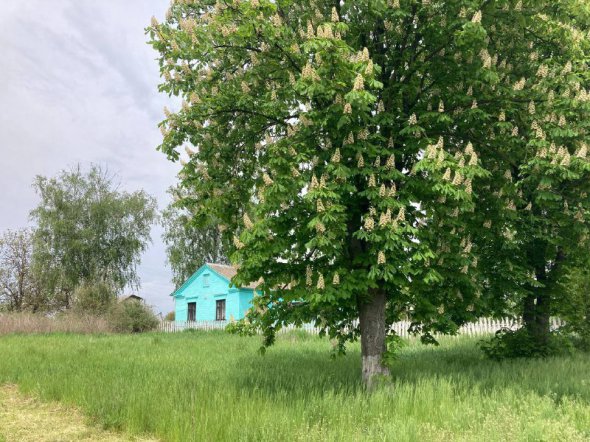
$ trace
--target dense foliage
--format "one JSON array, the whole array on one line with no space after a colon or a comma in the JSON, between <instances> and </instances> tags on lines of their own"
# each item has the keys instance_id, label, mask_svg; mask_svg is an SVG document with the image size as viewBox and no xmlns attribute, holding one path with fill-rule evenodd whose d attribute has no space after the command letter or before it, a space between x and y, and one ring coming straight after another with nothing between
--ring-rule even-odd
<instances>
[{"instance_id":1,"label":"dense foliage","mask_svg":"<svg viewBox=\"0 0 590 442\"><path fill-rule=\"evenodd\" d=\"M139 301L135 300L125 300L114 304L109 311L107 318L110 327L113 331L121 333L140 333L155 330L159 323L159 320L154 314L150 307Z\"/></svg>"},{"instance_id":2,"label":"dense foliage","mask_svg":"<svg viewBox=\"0 0 590 442\"><path fill-rule=\"evenodd\" d=\"M577 266L571 266L564 271L564 276L556 288L559 295L558 303L555 310L558 316L565 321L565 326L563 331L573 334L575 344L586 350L590 350L590 264L589 257L585 256Z\"/></svg>"},{"instance_id":3,"label":"dense foliage","mask_svg":"<svg viewBox=\"0 0 590 442\"><path fill-rule=\"evenodd\" d=\"M8 311L21 311L26 310L38 311L43 303L38 280L32 268L33 238L32 230L27 229L13 231L9 230L0 235L0 306L4 305Z\"/></svg>"},{"instance_id":4,"label":"dense foliage","mask_svg":"<svg viewBox=\"0 0 590 442\"><path fill-rule=\"evenodd\" d=\"M200 226L194 222L193 214L174 200L162 213L162 222L164 229L162 237L165 244L168 263L172 271L172 281L178 289L199 267L206 263L219 263L224 264L229 263L225 255L221 235L215 227L209 226ZM173 189L169 193L174 196L176 200L180 199L178 195L182 193L182 189Z\"/></svg>"},{"instance_id":5,"label":"dense foliage","mask_svg":"<svg viewBox=\"0 0 590 442\"><path fill-rule=\"evenodd\" d=\"M316 320L342 345L360 334L368 372L383 372L373 361L385 351L386 324L406 315L426 341L433 341L432 332L454 332L460 324L484 313L522 307L527 325L540 340L548 331L549 303L545 294L556 268L574 248L587 243L589 165L587 156L589 96L587 67L589 6L581 0L543 1L406 0L344 1L253 0L249 1L174 0L163 24L154 19L149 30L154 48L159 51L164 92L183 98L182 108L173 113L165 109L162 150L172 161L184 157L180 185L188 191L182 201L198 222L214 221L233 244L232 260L240 265L236 283L265 279L249 320L266 331L266 344L273 343L275 329L286 323ZM360 328L344 327L360 317Z\"/></svg>"},{"instance_id":6,"label":"dense foliage","mask_svg":"<svg viewBox=\"0 0 590 442\"><path fill-rule=\"evenodd\" d=\"M55 178L37 177L34 186L41 200L38 206L30 213L36 224L33 260L40 278L43 288L54 308L66 308L72 305L72 296L77 288L84 285L106 284L115 295L128 285L132 286L139 283L136 270L141 254L146 248L150 240L150 230L156 216L156 204L154 199L141 190L131 193L120 190L112 176L98 166L92 166L87 173L79 168L62 172Z\"/></svg>"}]
</instances>

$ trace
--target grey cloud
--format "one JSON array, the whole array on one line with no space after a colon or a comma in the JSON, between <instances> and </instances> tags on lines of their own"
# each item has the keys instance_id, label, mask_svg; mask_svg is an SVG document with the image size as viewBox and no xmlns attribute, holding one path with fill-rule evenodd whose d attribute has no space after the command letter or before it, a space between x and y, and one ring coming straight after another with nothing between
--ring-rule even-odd
<instances>
[{"instance_id":1,"label":"grey cloud","mask_svg":"<svg viewBox=\"0 0 590 442\"><path fill-rule=\"evenodd\" d=\"M0 5L0 47L4 55L0 72L0 201L0 230L27 225L29 212L37 200L31 186L35 175L54 175L60 170L76 164L101 163L118 173L125 188L131 190L142 188L158 198L161 207L167 203L166 189L174 182L177 168L155 149L161 138L157 125L162 116L161 108L170 100L156 91L159 78L155 52L147 45L144 30L152 15L162 17L169 3L165 0L1 0ZM166 312L172 309L170 275L165 265L164 247L160 239L160 228L153 228L154 245L144 254L141 267L142 285L140 292L159 311Z\"/></svg>"}]
</instances>

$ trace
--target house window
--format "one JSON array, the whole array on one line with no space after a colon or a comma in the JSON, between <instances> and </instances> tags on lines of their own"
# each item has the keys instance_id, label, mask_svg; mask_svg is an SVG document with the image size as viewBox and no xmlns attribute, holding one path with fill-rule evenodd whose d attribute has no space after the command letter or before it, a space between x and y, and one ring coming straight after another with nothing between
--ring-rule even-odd
<instances>
[{"instance_id":1,"label":"house window","mask_svg":"<svg viewBox=\"0 0 590 442\"><path fill-rule=\"evenodd\" d=\"M226 301L224 300L217 300L216 303L216 320L221 321L225 320L226 305Z\"/></svg>"},{"instance_id":2,"label":"house window","mask_svg":"<svg viewBox=\"0 0 590 442\"><path fill-rule=\"evenodd\" d=\"M204 274L203 277L203 287L209 287L209 274Z\"/></svg>"},{"instance_id":3,"label":"house window","mask_svg":"<svg viewBox=\"0 0 590 442\"><path fill-rule=\"evenodd\" d=\"M188 305L188 318L187 316L188 321L195 321L196 319L196 302L189 302Z\"/></svg>"}]
</instances>

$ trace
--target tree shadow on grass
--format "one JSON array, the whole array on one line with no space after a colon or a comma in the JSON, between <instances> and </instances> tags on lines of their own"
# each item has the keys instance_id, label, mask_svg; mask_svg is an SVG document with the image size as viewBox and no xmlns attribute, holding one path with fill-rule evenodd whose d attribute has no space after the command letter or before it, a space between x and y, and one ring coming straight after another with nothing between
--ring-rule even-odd
<instances>
[{"instance_id":1,"label":"tree shadow on grass","mask_svg":"<svg viewBox=\"0 0 590 442\"><path fill-rule=\"evenodd\" d=\"M314 345L290 346L286 347L279 345L269 348L264 355L254 354L243 356L236 360L235 368L229 374L229 379L238 390L253 391L262 391L270 395L287 395L293 398L304 398L310 395L316 395L320 392L351 393L361 390L360 377L360 357L358 349L350 349L346 355L334 358L330 356L330 346L326 339L326 346Z\"/></svg>"},{"instance_id":2,"label":"tree shadow on grass","mask_svg":"<svg viewBox=\"0 0 590 442\"><path fill-rule=\"evenodd\" d=\"M565 396L576 397L590 402L590 355L582 354L566 357L527 360L523 359L498 362L487 359L477 347L478 340L461 338L446 338L439 347L425 346L415 342L403 349L392 367L393 384L405 384L416 385L425 380L439 379L451 382L459 390L469 391L475 389L487 394L506 389L551 396L558 400ZM239 358L229 377L236 389L243 391L261 391L270 395L285 395L294 399L317 395L318 391L325 393L351 394L363 391L360 379L360 353L357 346L353 346L345 357L330 358L329 346L281 346L270 348L264 356L254 355Z\"/></svg>"},{"instance_id":3,"label":"tree shadow on grass","mask_svg":"<svg viewBox=\"0 0 590 442\"><path fill-rule=\"evenodd\" d=\"M580 382L589 378L590 362L590 354L579 353L574 355L548 358L514 359L497 362L486 357L478 347L480 340L471 338L444 338L440 347L424 346L415 346L402 353L394 368L394 382L401 382L415 384L421 380L435 378L448 380L458 387L467 390L476 388L486 394L505 389L509 389L526 393L532 392L542 396L550 395L559 401L564 396L575 397L590 402L590 383Z\"/></svg>"}]
</instances>

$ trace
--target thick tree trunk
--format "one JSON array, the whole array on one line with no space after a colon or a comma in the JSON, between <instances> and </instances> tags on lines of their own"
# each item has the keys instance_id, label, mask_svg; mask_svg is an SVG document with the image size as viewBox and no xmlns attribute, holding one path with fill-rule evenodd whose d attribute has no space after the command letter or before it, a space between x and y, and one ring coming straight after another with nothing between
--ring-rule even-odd
<instances>
[{"instance_id":1,"label":"thick tree trunk","mask_svg":"<svg viewBox=\"0 0 590 442\"><path fill-rule=\"evenodd\" d=\"M361 335L362 375L362 379L365 386L369 389L372 387L376 376L381 375L389 376L389 370L383 363L382 359L386 349L386 337L387 333L385 316L386 296L384 290L371 290L370 295L370 299L366 302L359 305L359 315Z\"/></svg>"},{"instance_id":2,"label":"thick tree trunk","mask_svg":"<svg viewBox=\"0 0 590 442\"><path fill-rule=\"evenodd\" d=\"M551 297L546 287L536 288L536 293L526 297L524 301L523 317L524 325L529 333L538 349L543 349L548 345L550 333ZM545 284L547 281L547 275L544 267L539 267L536 272L537 280Z\"/></svg>"}]
</instances>

